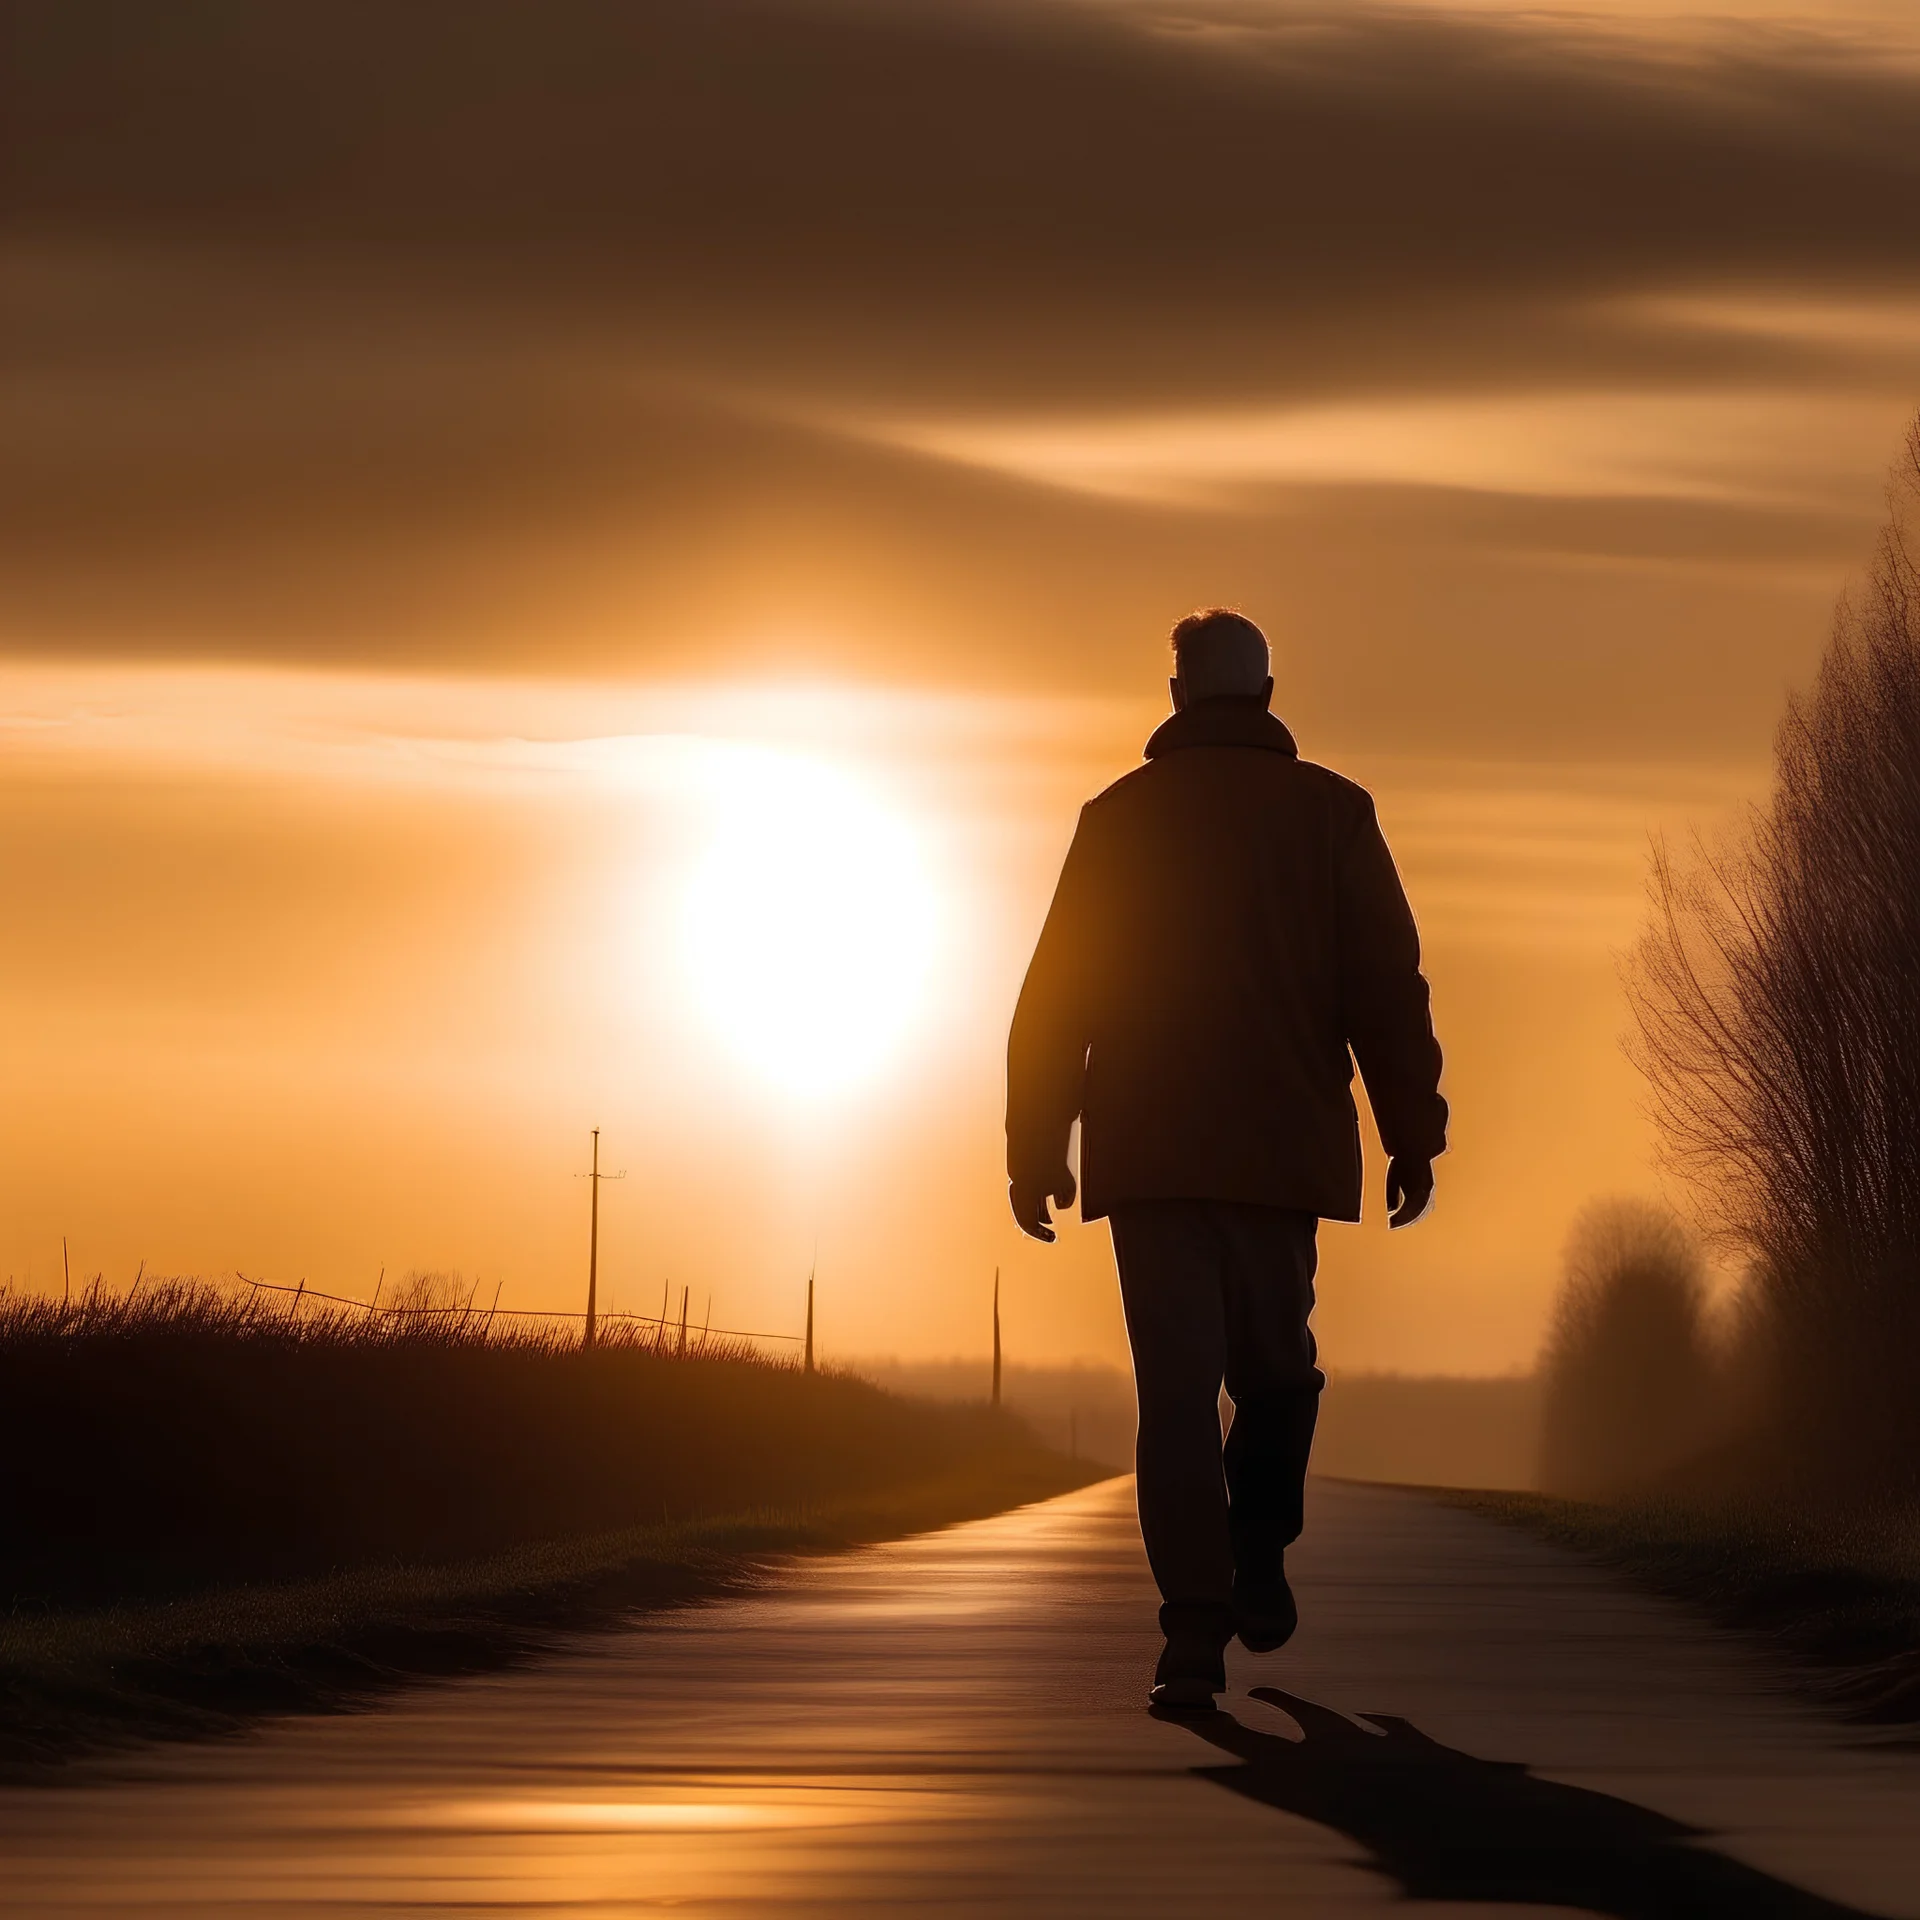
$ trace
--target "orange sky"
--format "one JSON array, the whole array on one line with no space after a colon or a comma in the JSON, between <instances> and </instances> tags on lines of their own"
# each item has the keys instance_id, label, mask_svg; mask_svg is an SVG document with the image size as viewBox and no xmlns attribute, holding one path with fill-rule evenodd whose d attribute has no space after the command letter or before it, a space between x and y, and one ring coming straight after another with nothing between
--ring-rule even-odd
<instances>
[{"instance_id":1,"label":"orange sky","mask_svg":"<svg viewBox=\"0 0 1920 1920\"><path fill-rule=\"evenodd\" d=\"M1920 38L1905 7L1552 8L706 0L653 7L210 7L105 26L85 3L11 8L0 105L11 139L0 235L0 846L11 924L0 958L0 1267L45 1286L69 1233L77 1271L244 1270L365 1294L380 1268L459 1267L524 1306L571 1302L583 1278L585 1130L606 1129L606 1273L616 1304L653 1307L667 1278L729 1325L793 1326L817 1236L828 1351L978 1351L994 1263L1007 1266L1009 1339L1026 1358L1120 1353L1104 1232L1020 1247L1000 1201L998 1115L1003 1024L1079 799L1128 766L1164 704L1165 628L1196 602L1241 603L1275 637L1280 707L1307 751L1374 785L1427 935L1457 1127L1436 1218L1412 1235L1329 1229L1320 1327L1336 1365L1499 1370L1531 1356L1567 1220L1588 1196L1654 1184L1620 1032L1615 956L1634 936L1648 831L1714 822L1764 785L1768 731L1872 537L1882 474L1920 386ZM732 778L809 783L823 767L909 836L939 903L923 1000L868 1085L799 1106L738 1065L686 974L684 894Z\"/></svg>"}]
</instances>

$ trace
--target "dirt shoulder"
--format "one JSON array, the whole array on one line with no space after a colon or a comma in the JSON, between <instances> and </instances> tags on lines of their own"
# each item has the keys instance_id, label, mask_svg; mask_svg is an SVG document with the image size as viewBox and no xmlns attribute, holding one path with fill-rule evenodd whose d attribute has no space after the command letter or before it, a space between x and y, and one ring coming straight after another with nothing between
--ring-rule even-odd
<instances>
[{"instance_id":1,"label":"dirt shoulder","mask_svg":"<svg viewBox=\"0 0 1920 1920\"><path fill-rule=\"evenodd\" d=\"M1920 1723L1920 1515L1819 1515L1754 1504L1693 1505L1670 1502L1609 1506L1523 1493L1473 1492L1432 1488L1429 1497L1519 1527L1627 1575L1642 1586L1687 1604L1785 1657L1811 1695L1855 1723L1894 1725Z\"/></svg>"}]
</instances>

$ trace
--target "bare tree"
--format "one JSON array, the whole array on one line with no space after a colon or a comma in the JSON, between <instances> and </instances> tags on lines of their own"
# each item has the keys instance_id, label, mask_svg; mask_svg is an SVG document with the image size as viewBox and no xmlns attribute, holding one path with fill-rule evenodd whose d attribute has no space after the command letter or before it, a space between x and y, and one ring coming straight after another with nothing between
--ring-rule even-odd
<instances>
[{"instance_id":1,"label":"bare tree","mask_svg":"<svg viewBox=\"0 0 1920 1920\"><path fill-rule=\"evenodd\" d=\"M1709 1433L1713 1401L1713 1362L1704 1322L1705 1286L1702 1256L1692 1236L1667 1209L1635 1200L1612 1200L1590 1206L1575 1224L1567 1252L1566 1272L1542 1360L1541 1480L1548 1491L1584 1498L1605 1498L1649 1487L1697 1453Z\"/></svg>"},{"instance_id":2,"label":"bare tree","mask_svg":"<svg viewBox=\"0 0 1920 1920\"><path fill-rule=\"evenodd\" d=\"M1638 1049L1669 1160L1693 1179L1718 1229L1744 1244L1753 1259L1750 1307L1770 1369L1771 1413L1797 1459L1827 1484L1878 1490L1909 1480L1920 1431L1920 420L1910 431L1890 491L1891 514L1862 590L1842 600L1812 692L1790 700L1776 739L1776 789L1736 843L1682 861L1655 849L1652 920L1633 979Z\"/></svg>"}]
</instances>

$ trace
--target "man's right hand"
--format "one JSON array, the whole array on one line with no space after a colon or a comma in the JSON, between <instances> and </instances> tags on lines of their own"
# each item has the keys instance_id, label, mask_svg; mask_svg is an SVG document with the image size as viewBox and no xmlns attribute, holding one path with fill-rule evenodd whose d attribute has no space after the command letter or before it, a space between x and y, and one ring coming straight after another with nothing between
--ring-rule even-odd
<instances>
[{"instance_id":1,"label":"man's right hand","mask_svg":"<svg viewBox=\"0 0 1920 1920\"><path fill-rule=\"evenodd\" d=\"M1034 1183L1019 1179L1010 1182L1010 1204L1018 1224L1025 1235L1050 1244L1057 1238L1049 1213L1049 1199L1063 1208L1072 1204L1077 1190L1074 1173L1063 1163L1050 1178Z\"/></svg>"}]
</instances>

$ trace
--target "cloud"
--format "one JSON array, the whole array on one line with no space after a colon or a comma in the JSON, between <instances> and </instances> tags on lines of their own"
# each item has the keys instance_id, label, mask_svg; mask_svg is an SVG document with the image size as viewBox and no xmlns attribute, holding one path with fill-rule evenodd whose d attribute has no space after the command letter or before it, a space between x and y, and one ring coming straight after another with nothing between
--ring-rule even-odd
<instances>
[{"instance_id":1,"label":"cloud","mask_svg":"<svg viewBox=\"0 0 1920 1920\"><path fill-rule=\"evenodd\" d=\"M1406 565L1458 568L1480 554L1841 571L1862 540L1892 423L1920 379L1912 316L1920 265L1920 73L1897 17L1866 9L1827 25L1751 11L1687 26L1625 12L1592 21L1508 8L711 0L289 4L142 10L37 2L9 7L0 79L10 149L0 221L0 646L681 671L721 655L741 668L1027 682L1137 673L1173 607L1232 591L1353 636L1370 620L1338 574L1387 542ZM1511 646L1509 605L1473 647Z\"/></svg>"},{"instance_id":2,"label":"cloud","mask_svg":"<svg viewBox=\"0 0 1920 1920\"><path fill-rule=\"evenodd\" d=\"M1710 394L1603 391L1431 396L1203 413L880 424L873 437L947 459L1095 495L1232 507L1243 495L1252 507L1281 484L1398 485L1594 500L1619 498L1801 508L1821 505L1871 471L1904 424L1905 407L1885 397L1737 390Z\"/></svg>"},{"instance_id":3,"label":"cloud","mask_svg":"<svg viewBox=\"0 0 1920 1920\"><path fill-rule=\"evenodd\" d=\"M643 6L558 0L535 13L502 0L440 0L399 10L367 4L219 5L131 14L75 1L12 8L9 216L17 230L186 246L240 245L265 257L470 267L504 281L523 271L591 294L710 305L770 292L805 314L879 298L888 313L959 299L970 313L1051 294L1072 313L1115 298L1163 314L1205 304L1307 306L1364 289L1589 286L1597 279L1809 268L1913 272L1916 73L1884 47L1752 23L1682 49L1657 29L1607 43L1551 15L1374 7L1177 10L1029 4L850 5L841 0L687 0Z\"/></svg>"}]
</instances>

